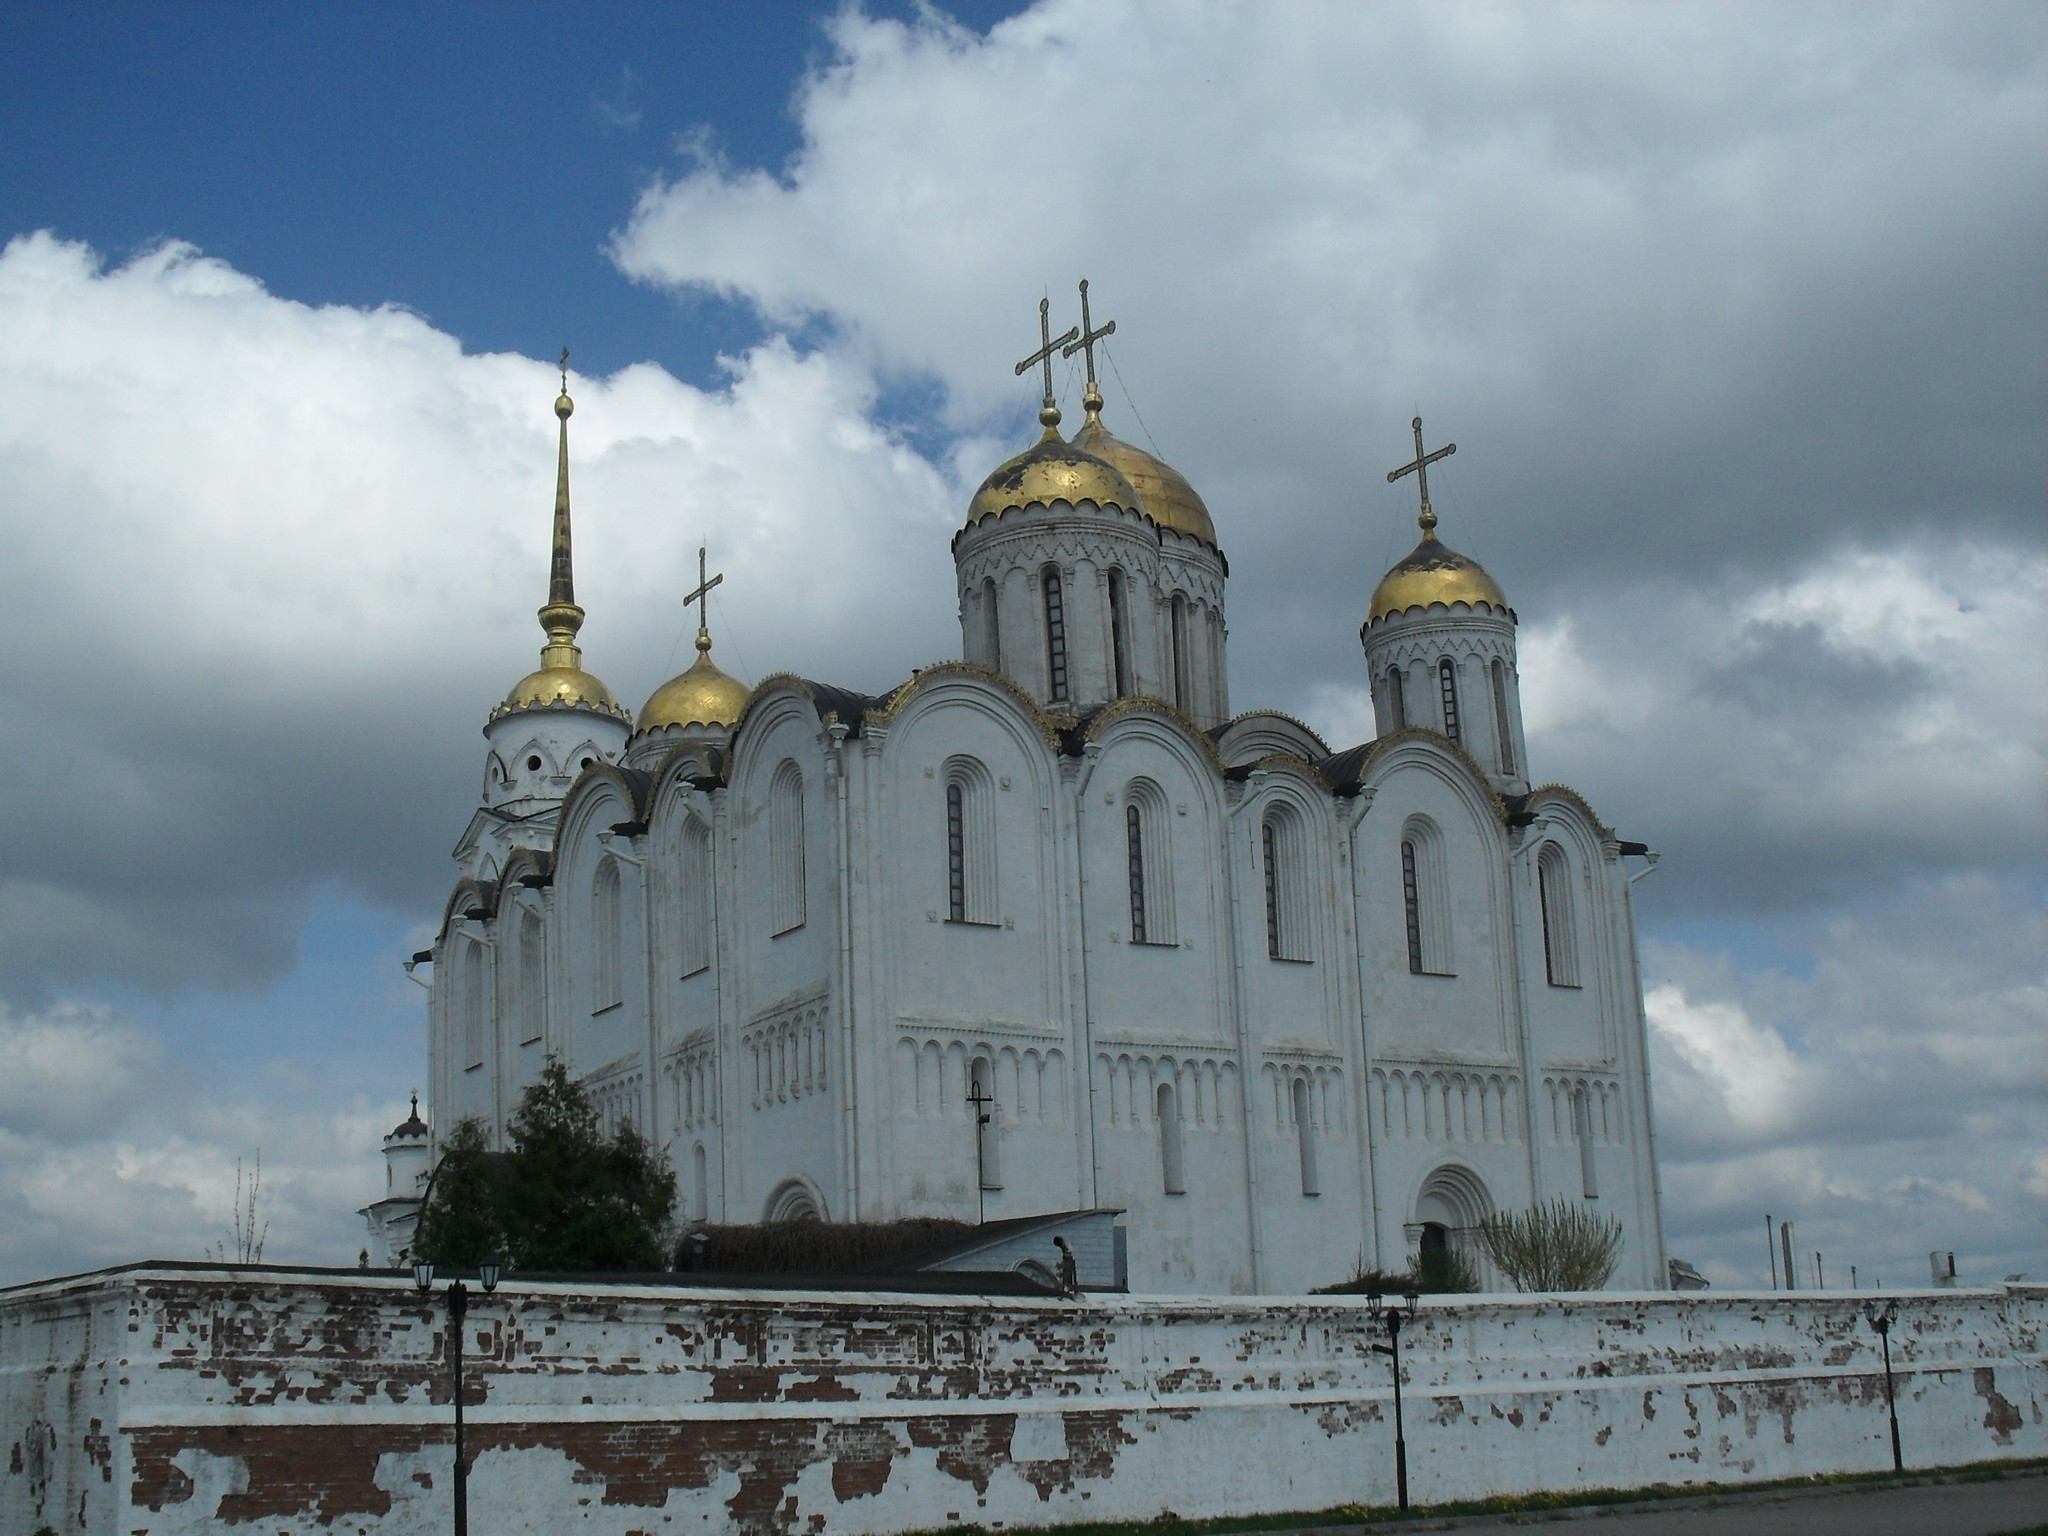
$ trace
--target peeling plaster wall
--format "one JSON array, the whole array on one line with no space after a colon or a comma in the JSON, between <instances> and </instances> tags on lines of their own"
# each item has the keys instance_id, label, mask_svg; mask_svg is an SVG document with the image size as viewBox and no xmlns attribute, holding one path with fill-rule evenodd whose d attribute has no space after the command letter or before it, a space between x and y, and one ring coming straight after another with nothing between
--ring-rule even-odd
<instances>
[{"instance_id":1,"label":"peeling plaster wall","mask_svg":"<svg viewBox=\"0 0 2048 1536\"><path fill-rule=\"evenodd\" d=\"M472 1304L466 1346L474 1528L496 1532L889 1532L956 1522L1011 1525L1310 1509L1393 1500L1390 1372L1359 1301L1092 1297L1080 1303L512 1284ZM448 1528L451 1424L445 1312L393 1277L298 1271L202 1272L166 1267L116 1271L0 1292L0 1529L162 1536L247 1527L265 1532L423 1533ZM1858 1294L1604 1294L1430 1299L1401 1339L1412 1485L1418 1501L1543 1489L1758 1479L1889 1466L1882 1374ZM2048 1285L1903 1293L1892 1348L1909 1466L2046 1455Z\"/></svg>"}]
</instances>

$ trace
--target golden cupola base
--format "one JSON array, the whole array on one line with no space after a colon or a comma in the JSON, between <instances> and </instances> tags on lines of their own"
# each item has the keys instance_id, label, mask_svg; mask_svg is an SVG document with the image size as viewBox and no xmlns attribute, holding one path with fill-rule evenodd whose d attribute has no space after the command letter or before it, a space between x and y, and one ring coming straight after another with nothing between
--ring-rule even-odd
<instances>
[{"instance_id":1,"label":"golden cupola base","mask_svg":"<svg viewBox=\"0 0 2048 1536\"><path fill-rule=\"evenodd\" d=\"M1077 507L1085 502L1134 512L1143 510L1141 496L1129 479L1109 462L1063 439L1057 431L1058 411L1041 412L1041 418L1051 416L1041 441L997 467L980 485L970 502L964 527L972 527L986 517L1035 504L1050 506L1061 501Z\"/></svg>"},{"instance_id":2,"label":"golden cupola base","mask_svg":"<svg viewBox=\"0 0 2048 1536\"><path fill-rule=\"evenodd\" d=\"M753 692L748 686L724 672L711 661L709 635L699 633L697 659L685 672L660 686L648 700L637 715L636 730L645 731L668 727L700 725L730 727L738 723Z\"/></svg>"},{"instance_id":3,"label":"golden cupola base","mask_svg":"<svg viewBox=\"0 0 2048 1536\"><path fill-rule=\"evenodd\" d=\"M1422 538L1412 551L1386 573L1372 595L1366 622L1370 625L1408 611L1439 605L1449 608L1462 603L1474 609L1484 606L1503 613L1510 612L1502 589L1478 562L1445 546L1436 538L1433 528L1426 528Z\"/></svg>"}]
</instances>

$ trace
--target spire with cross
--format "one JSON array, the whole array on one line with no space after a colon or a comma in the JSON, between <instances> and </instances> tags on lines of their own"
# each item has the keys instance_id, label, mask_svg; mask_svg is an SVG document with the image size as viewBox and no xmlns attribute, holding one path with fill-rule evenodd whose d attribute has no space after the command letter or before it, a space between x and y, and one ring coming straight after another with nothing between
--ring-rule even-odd
<instances>
[{"instance_id":1,"label":"spire with cross","mask_svg":"<svg viewBox=\"0 0 2048 1536\"><path fill-rule=\"evenodd\" d=\"M1433 539L1437 519L1430 502L1426 473L1428 465L1456 453L1456 443L1451 443L1433 452L1425 451L1422 420L1418 414L1411 422L1416 457L1412 461L1386 474L1390 484L1411 473L1417 475L1420 500L1418 522L1425 539Z\"/></svg>"},{"instance_id":2,"label":"spire with cross","mask_svg":"<svg viewBox=\"0 0 2048 1536\"><path fill-rule=\"evenodd\" d=\"M1043 366L1043 403L1039 418L1049 437L1055 435L1060 418L1053 391L1051 361L1056 350L1075 340L1080 335L1079 328L1071 328L1056 339L1051 337L1049 327L1049 298L1042 298L1039 308L1042 347L1015 365L1015 374L1020 377L1033 366Z\"/></svg>"},{"instance_id":3,"label":"spire with cross","mask_svg":"<svg viewBox=\"0 0 2048 1536\"><path fill-rule=\"evenodd\" d=\"M1071 358L1077 350L1085 353L1086 388L1083 401L1084 408L1091 418L1099 416L1103 402L1097 381L1094 344L1115 333L1117 323L1112 319L1099 329L1093 328L1090 313L1088 280L1084 278L1079 281L1079 292L1082 311L1082 324L1077 338L1063 346L1061 356Z\"/></svg>"},{"instance_id":4,"label":"spire with cross","mask_svg":"<svg viewBox=\"0 0 2048 1536\"><path fill-rule=\"evenodd\" d=\"M684 607L696 602L700 608L700 622L696 645L699 654L708 654L712 647L708 626L708 593L724 581L723 573L707 577L707 551L705 546L700 545L699 555L700 581L698 586L684 598Z\"/></svg>"}]
</instances>

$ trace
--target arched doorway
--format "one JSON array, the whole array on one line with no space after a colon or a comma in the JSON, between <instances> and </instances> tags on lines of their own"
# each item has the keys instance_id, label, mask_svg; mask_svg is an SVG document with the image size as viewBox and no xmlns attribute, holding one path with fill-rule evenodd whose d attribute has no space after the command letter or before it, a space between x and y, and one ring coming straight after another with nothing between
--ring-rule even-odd
<instances>
[{"instance_id":1,"label":"arched doorway","mask_svg":"<svg viewBox=\"0 0 2048 1536\"><path fill-rule=\"evenodd\" d=\"M824 1217L822 1206L811 1188L801 1179L791 1179L778 1186L767 1202L764 1219L770 1222L822 1221Z\"/></svg>"},{"instance_id":2,"label":"arched doorway","mask_svg":"<svg viewBox=\"0 0 2048 1536\"><path fill-rule=\"evenodd\" d=\"M1411 1218L1404 1231L1412 1253L1422 1257L1447 1251L1457 1253L1469 1264L1482 1285L1489 1283L1489 1268L1478 1240L1478 1226L1495 1208L1484 1182L1472 1170L1457 1164L1445 1164L1431 1171L1420 1183L1413 1204Z\"/></svg>"}]
</instances>

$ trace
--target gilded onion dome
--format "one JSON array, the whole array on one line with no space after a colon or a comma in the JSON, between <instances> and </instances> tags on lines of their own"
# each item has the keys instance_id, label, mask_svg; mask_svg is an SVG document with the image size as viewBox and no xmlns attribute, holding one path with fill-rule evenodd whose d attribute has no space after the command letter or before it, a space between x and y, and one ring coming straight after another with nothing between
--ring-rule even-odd
<instances>
[{"instance_id":1,"label":"gilded onion dome","mask_svg":"<svg viewBox=\"0 0 2048 1536\"><path fill-rule=\"evenodd\" d=\"M1432 515L1417 546L1386 573L1373 593L1367 617L1368 624L1414 609L1441 603L1447 607L1461 602L1476 607L1483 603L1504 611L1508 605L1499 584L1475 561L1443 545L1436 537Z\"/></svg>"},{"instance_id":2,"label":"gilded onion dome","mask_svg":"<svg viewBox=\"0 0 2048 1536\"><path fill-rule=\"evenodd\" d=\"M1001 465L984 480L971 499L965 526L971 527L985 517L1037 503L1049 505L1059 500L1075 505L1085 500L1135 511L1142 510L1142 501L1132 482L1111 463L1063 439L1058 432L1059 411L1050 405L1039 414L1046 431L1039 442Z\"/></svg>"},{"instance_id":3,"label":"gilded onion dome","mask_svg":"<svg viewBox=\"0 0 2048 1536\"><path fill-rule=\"evenodd\" d=\"M1084 401L1087 415L1082 428L1073 439L1073 446L1107 463L1122 474L1137 492L1140 510L1159 526L1215 546L1217 542L1213 521L1203 501L1181 473L1151 453L1116 438L1102 424L1100 415L1102 399L1092 386Z\"/></svg>"},{"instance_id":4,"label":"gilded onion dome","mask_svg":"<svg viewBox=\"0 0 2048 1536\"><path fill-rule=\"evenodd\" d=\"M647 701L637 716L636 730L644 731L674 725L711 725L729 727L738 723L753 690L717 667L710 659L711 639L701 628L697 640L698 658L685 672L662 685Z\"/></svg>"},{"instance_id":5,"label":"gilded onion dome","mask_svg":"<svg viewBox=\"0 0 2048 1536\"><path fill-rule=\"evenodd\" d=\"M536 615L546 636L539 669L518 681L494 714L532 708L561 707L586 708L625 719L625 712L601 680L581 668L581 652L575 641L586 614L574 600L570 529L567 422L575 407L565 388L554 405L559 422L558 481L553 525L549 600Z\"/></svg>"}]
</instances>

